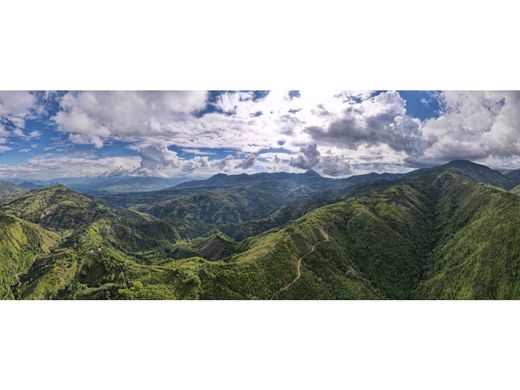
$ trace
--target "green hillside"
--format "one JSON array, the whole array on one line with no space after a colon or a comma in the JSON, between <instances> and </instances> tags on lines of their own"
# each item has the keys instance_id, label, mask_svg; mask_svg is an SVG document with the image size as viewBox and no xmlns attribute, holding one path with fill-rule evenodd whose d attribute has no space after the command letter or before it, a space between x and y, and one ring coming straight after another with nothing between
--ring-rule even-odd
<instances>
[{"instance_id":1,"label":"green hillside","mask_svg":"<svg viewBox=\"0 0 520 390\"><path fill-rule=\"evenodd\" d=\"M0 213L0 299L14 298L13 289L18 282L18 277L28 271L35 259L39 256L49 252L58 242L58 235L43 229L38 226L20 219Z\"/></svg>"},{"instance_id":2,"label":"green hillside","mask_svg":"<svg viewBox=\"0 0 520 390\"><path fill-rule=\"evenodd\" d=\"M381 181L310 195L312 191L291 191L284 182L275 190L258 185L206 188L186 189L130 196L152 196L151 201L128 208L114 208L93 197L78 194L62 186L9 195L0 205L0 297L5 298L32 299L520 299L520 197L499 187L510 189L500 173L468 162L454 162L438 168L419 170L393 181Z\"/></svg>"},{"instance_id":3,"label":"green hillside","mask_svg":"<svg viewBox=\"0 0 520 390\"><path fill-rule=\"evenodd\" d=\"M79 225L88 224L107 212L108 208L103 205L100 201L94 199L71 191L64 186L60 185L55 187L18 194L7 199L0 205L0 210L6 213L10 214L53 230L64 230L77 228Z\"/></svg>"},{"instance_id":4,"label":"green hillside","mask_svg":"<svg viewBox=\"0 0 520 390\"><path fill-rule=\"evenodd\" d=\"M520 246L518 242L520 200L507 192L472 181L450 168L439 174L435 173L391 186L377 195L360 196L314 210L285 229L252 239L247 250L230 258L224 266L203 265L199 272L203 288L202 298L306 298L310 299L403 298L519 298L517 270L520 265Z\"/></svg>"}]
</instances>

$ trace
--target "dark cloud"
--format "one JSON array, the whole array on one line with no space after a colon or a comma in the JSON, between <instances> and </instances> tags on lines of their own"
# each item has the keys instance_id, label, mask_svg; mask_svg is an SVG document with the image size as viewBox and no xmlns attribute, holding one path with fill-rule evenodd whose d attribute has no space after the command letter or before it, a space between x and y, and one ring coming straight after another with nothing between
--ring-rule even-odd
<instances>
[{"instance_id":1,"label":"dark cloud","mask_svg":"<svg viewBox=\"0 0 520 390\"><path fill-rule=\"evenodd\" d=\"M197 156L192 159L187 161L184 165L183 168L183 172L187 173L191 173L195 171L200 168L207 168L209 164L208 163L208 159L207 157L203 157Z\"/></svg>"},{"instance_id":2,"label":"dark cloud","mask_svg":"<svg viewBox=\"0 0 520 390\"><path fill-rule=\"evenodd\" d=\"M318 165L317 164L317 169L322 173L328 176L346 176L351 174L351 165L349 161L343 156L322 156Z\"/></svg>"},{"instance_id":3,"label":"dark cloud","mask_svg":"<svg viewBox=\"0 0 520 390\"><path fill-rule=\"evenodd\" d=\"M253 166L256 162L256 156L253 154L249 154L240 162L235 166L235 168L248 169Z\"/></svg>"},{"instance_id":4,"label":"dark cloud","mask_svg":"<svg viewBox=\"0 0 520 390\"><path fill-rule=\"evenodd\" d=\"M228 155L228 156L221 160L216 161L214 164L214 166L222 170L225 170L230 168L230 165L233 160L234 160L232 156L230 155Z\"/></svg>"},{"instance_id":5,"label":"dark cloud","mask_svg":"<svg viewBox=\"0 0 520 390\"><path fill-rule=\"evenodd\" d=\"M415 153L420 149L422 144L421 135L421 121L407 116L394 111L384 111L380 113L369 116L358 115L352 107L345 111L344 117L331 123L326 127L322 127L312 126L305 129L315 142L322 144L346 147L353 150L361 145L374 145L387 144L397 151L405 151L409 153Z\"/></svg>"},{"instance_id":6,"label":"dark cloud","mask_svg":"<svg viewBox=\"0 0 520 390\"><path fill-rule=\"evenodd\" d=\"M307 146L301 148L301 155L295 158L292 156L289 162L289 165L300 169L310 169L314 167L319 163L320 159L320 153L317 148L317 144L310 144Z\"/></svg>"}]
</instances>

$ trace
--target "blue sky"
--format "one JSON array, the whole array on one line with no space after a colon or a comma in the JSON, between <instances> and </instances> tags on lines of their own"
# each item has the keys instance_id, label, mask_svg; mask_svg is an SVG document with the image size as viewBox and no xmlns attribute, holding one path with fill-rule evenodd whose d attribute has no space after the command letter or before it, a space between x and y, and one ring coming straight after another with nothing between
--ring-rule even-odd
<instances>
[{"instance_id":1,"label":"blue sky","mask_svg":"<svg viewBox=\"0 0 520 390\"><path fill-rule=\"evenodd\" d=\"M401 172L458 158L469 159L504 168L518 168L519 136L519 97L517 92L445 91L233 91L111 92L43 92L0 92L0 177L54 178L72 176L123 175L151 175L169 177L205 177L218 172L232 173L267 171L283 171L302 172L307 169L314 169L326 176L341 177L373 171Z\"/></svg>"}]
</instances>

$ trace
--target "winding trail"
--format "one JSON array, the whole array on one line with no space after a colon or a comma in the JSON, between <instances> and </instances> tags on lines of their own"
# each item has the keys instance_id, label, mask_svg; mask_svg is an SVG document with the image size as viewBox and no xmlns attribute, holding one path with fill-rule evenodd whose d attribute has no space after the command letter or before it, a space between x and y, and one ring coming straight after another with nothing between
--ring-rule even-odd
<instances>
[{"instance_id":1,"label":"winding trail","mask_svg":"<svg viewBox=\"0 0 520 390\"><path fill-rule=\"evenodd\" d=\"M270 298L273 299L279 294L283 291L287 291L292 285L300 279L301 275L301 263L303 258L311 254L315 251L317 245L319 244L330 240L330 238L327 232L326 232L321 228L319 228L319 230L324 239L315 243L311 248L311 250L297 259L297 275L294 279L279 290Z\"/></svg>"}]
</instances>

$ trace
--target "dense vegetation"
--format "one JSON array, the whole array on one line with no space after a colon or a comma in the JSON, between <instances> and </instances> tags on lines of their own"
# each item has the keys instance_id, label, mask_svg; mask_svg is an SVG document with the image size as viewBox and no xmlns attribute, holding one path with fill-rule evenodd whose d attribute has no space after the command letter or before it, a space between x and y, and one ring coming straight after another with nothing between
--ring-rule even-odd
<instances>
[{"instance_id":1,"label":"dense vegetation","mask_svg":"<svg viewBox=\"0 0 520 390\"><path fill-rule=\"evenodd\" d=\"M314 172L303 174L218 175L206 181L189 182L167 190L126 194L105 193L98 198L73 192L63 185L29 191L18 190L7 192L0 202L0 298L7 299L434 299L520 299L520 198L513 179L487 167L464 161L456 161L441 167L419 170L403 176L369 175L340 180L322 178Z\"/></svg>"}]
</instances>

